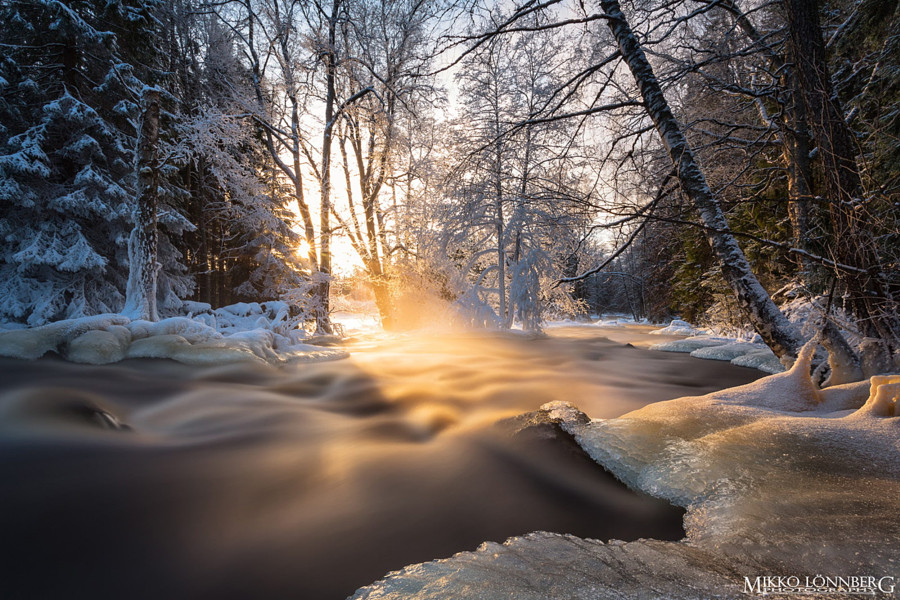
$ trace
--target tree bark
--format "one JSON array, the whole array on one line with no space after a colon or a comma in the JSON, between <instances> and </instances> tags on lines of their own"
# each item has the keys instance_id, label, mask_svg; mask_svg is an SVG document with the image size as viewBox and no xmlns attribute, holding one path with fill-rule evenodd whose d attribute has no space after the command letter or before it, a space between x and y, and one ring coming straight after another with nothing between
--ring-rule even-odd
<instances>
[{"instance_id":1,"label":"tree bark","mask_svg":"<svg viewBox=\"0 0 900 600\"><path fill-rule=\"evenodd\" d=\"M864 192L856 160L856 150L852 134L844 119L842 109L834 93L827 67L824 43L816 0L786 0L785 5L797 80L806 110L807 120L815 139L824 168L826 193L834 238L833 244L836 261L866 271L862 273L837 270L836 275L850 297L850 308L864 336L880 339L885 346L884 351L888 354L900 344L900 321L894 311L896 305L880 274L879 258L871 224L868 220L862 196Z\"/></svg>"},{"instance_id":2,"label":"tree bark","mask_svg":"<svg viewBox=\"0 0 900 600\"><path fill-rule=\"evenodd\" d=\"M600 0L601 7L607 17L606 22L616 41L622 55L639 87L646 109L662 139L677 173L682 188L697 210L706 228L707 239L720 264L723 276L734 292L740 307L756 331L778 357L789 360L796 357L801 344L792 327L754 275L747 259L730 230L718 199L710 189L678 122L673 115L651 66L624 15L617 0Z\"/></svg>"},{"instance_id":3,"label":"tree bark","mask_svg":"<svg viewBox=\"0 0 900 600\"><path fill-rule=\"evenodd\" d=\"M160 104L160 91L154 88L145 88L142 94L142 112L136 152L137 192L137 209L135 213L135 225L128 242L129 274L126 290L126 299L123 314L131 319L158 320L157 303L157 277L160 266L157 261L158 232L157 225L159 173L158 148Z\"/></svg>"},{"instance_id":4,"label":"tree bark","mask_svg":"<svg viewBox=\"0 0 900 600\"><path fill-rule=\"evenodd\" d=\"M326 78L325 121L322 149L321 184L319 274L320 278L316 288L316 297L318 304L316 319L318 332L331 334L332 330L329 315L330 283L332 260L330 247L331 237L330 225L331 207L331 154L335 114L334 107L336 92L335 88L336 72L336 33L337 21L341 0L333 0L328 22L328 47L325 53Z\"/></svg>"}]
</instances>

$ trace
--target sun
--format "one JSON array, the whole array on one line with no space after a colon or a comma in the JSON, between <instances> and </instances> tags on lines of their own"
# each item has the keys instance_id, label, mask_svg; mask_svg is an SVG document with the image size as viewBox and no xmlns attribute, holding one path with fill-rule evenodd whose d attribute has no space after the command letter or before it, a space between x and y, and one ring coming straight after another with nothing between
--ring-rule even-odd
<instances>
[{"instance_id":1,"label":"sun","mask_svg":"<svg viewBox=\"0 0 900 600\"><path fill-rule=\"evenodd\" d=\"M302 259L306 259L308 258L311 247L307 240L302 240L297 246L295 250L296 255Z\"/></svg>"}]
</instances>

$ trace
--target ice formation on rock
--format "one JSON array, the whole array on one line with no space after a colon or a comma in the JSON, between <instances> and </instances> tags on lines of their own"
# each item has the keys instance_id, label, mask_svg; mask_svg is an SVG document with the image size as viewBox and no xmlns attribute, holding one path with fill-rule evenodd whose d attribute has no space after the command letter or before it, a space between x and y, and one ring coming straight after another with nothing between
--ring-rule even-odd
<instances>
[{"instance_id":1,"label":"ice formation on rock","mask_svg":"<svg viewBox=\"0 0 900 600\"><path fill-rule=\"evenodd\" d=\"M691 336L704 333L703 331L696 328L688 322L678 319L673 319L668 326L651 332L650 333L657 335L684 335Z\"/></svg>"}]
</instances>

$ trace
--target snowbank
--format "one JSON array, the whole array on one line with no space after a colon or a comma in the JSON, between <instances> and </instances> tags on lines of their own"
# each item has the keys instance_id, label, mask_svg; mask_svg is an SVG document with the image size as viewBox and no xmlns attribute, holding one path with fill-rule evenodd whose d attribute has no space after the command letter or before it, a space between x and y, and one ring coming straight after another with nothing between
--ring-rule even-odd
<instances>
[{"instance_id":1,"label":"snowbank","mask_svg":"<svg viewBox=\"0 0 900 600\"><path fill-rule=\"evenodd\" d=\"M897 518L900 493L900 426L897 404L900 393L900 376L873 378L869 386L853 384L818 391L809 379L809 348L791 371L766 377L751 384L706 395L653 404L617 419L589 422L564 416L564 426L589 454L627 484L685 507L687 538L679 543L648 540L609 543L541 532L508 540L504 545L489 543L451 558L408 567L356 592L355 599L507 598L530 599L744 598L757 577L776 575L805 577L872 576L888 589L900 574L900 522Z\"/></svg>"},{"instance_id":2,"label":"snowbank","mask_svg":"<svg viewBox=\"0 0 900 600\"><path fill-rule=\"evenodd\" d=\"M691 336L705 333L705 331L694 327L694 326L687 322L679 319L673 319L669 325L661 329L650 332L651 334L660 335L680 335Z\"/></svg>"},{"instance_id":3,"label":"snowbank","mask_svg":"<svg viewBox=\"0 0 900 600\"><path fill-rule=\"evenodd\" d=\"M734 338L705 335L702 330L697 329L685 321L673 320L669 326L649 333L659 335L688 335L685 339L662 342L651 346L651 350L688 353L697 358L728 361L738 366L754 368L770 374L783 372L784 368L781 362L769 348L756 337L751 341L741 341Z\"/></svg>"},{"instance_id":4,"label":"snowbank","mask_svg":"<svg viewBox=\"0 0 900 600\"><path fill-rule=\"evenodd\" d=\"M274 302L233 305L212 311L207 303L185 303L189 317L174 317L155 322L129 319L121 315L104 315L61 321L35 328L0 331L0 356L34 360L52 351L73 362L92 364L108 364L127 358L166 358L189 364L206 365L245 361L265 362L278 365L289 362L338 359L348 356L345 352L304 343L305 333L299 329L287 303Z\"/></svg>"}]
</instances>

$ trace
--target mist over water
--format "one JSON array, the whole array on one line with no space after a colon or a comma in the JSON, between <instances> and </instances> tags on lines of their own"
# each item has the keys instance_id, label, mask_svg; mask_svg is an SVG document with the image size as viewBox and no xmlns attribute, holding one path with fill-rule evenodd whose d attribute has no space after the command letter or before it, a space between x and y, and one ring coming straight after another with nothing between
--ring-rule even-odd
<instances>
[{"instance_id":1,"label":"mist over water","mask_svg":"<svg viewBox=\"0 0 900 600\"><path fill-rule=\"evenodd\" d=\"M662 339L639 327L617 330L572 327L551 330L549 337L463 333L371 334L349 342L350 360L277 368L247 364L200 369L166 361L129 361L106 367L75 365L53 358L30 362L0 359L0 598L342 598L391 570L539 529L602 539L679 538L681 511L654 499L636 496L610 479L600 467L554 440L516 439L494 425L499 419L530 411L551 400L570 400L593 417L613 417L651 402L747 383L762 374L733 365L637 348Z\"/></svg>"}]
</instances>

